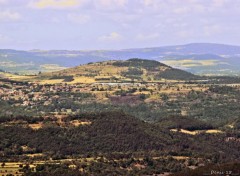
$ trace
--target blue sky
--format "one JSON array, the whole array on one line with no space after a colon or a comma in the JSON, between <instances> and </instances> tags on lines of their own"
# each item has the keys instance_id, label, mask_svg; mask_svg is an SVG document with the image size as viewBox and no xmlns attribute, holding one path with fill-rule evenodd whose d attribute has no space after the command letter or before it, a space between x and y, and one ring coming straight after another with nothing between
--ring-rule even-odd
<instances>
[{"instance_id":1,"label":"blue sky","mask_svg":"<svg viewBox=\"0 0 240 176\"><path fill-rule=\"evenodd\" d=\"M240 45L240 0L0 0L0 48L21 49L27 50L34 49L66 49L70 50L113 49L148 47L202 42L221 43L227 44Z\"/></svg>"}]
</instances>

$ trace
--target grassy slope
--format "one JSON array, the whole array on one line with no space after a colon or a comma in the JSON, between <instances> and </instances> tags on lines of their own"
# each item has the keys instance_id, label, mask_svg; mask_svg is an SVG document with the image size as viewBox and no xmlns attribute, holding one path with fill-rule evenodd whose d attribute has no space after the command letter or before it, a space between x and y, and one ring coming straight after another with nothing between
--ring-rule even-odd
<instances>
[{"instance_id":1,"label":"grassy slope","mask_svg":"<svg viewBox=\"0 0 240 176\"><path fill-rule=\"evenodd\" d=\"M117 82L115 81L121 82L132 81L134 78L134 81L163 81L164 79L171 80L183 80L198 79L198 77L190 73L177 69L172 68L166 65L156 61L137 59L132 59L125 61L109 61L93 63L88 64L55 72L49 73L44 73L39 76L35 79L41 83L59 83L63 82L74 83L82 83L105 82ZM64 79L71 77L73 79Z\"/></svg>"}]
</instances>

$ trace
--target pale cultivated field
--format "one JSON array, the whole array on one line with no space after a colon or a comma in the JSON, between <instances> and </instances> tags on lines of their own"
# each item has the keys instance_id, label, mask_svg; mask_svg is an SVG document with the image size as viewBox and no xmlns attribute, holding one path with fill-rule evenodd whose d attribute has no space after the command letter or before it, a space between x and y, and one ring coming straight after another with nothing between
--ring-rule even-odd
<instances>
[{"instance_id":1,"label":"pale cultivated field","mask_svg":"<svg viewBox=\"0 0 240 176\"><path fill-rule=\"evenodd\" d=\"M90 125L93 123L90 121L84 121L78 120L77 120L70 121L71 124L76 127L83 125Z\"/></svg>"},{"instance_id":2,"label":"pale cultivated field","mask_svg":"<svg viewBox=\"0 0 240 176\"><path fill-rule=\"evenodd\" d=\"M178 130L179 129L172 129L169 131L175 132L179 132L191 135L194 135L199 134L199 131L190 131L182 129Z\"/></svg>"},{"instance_id":3,"label":"pale cultivated field","mask_svg":"<svg viewBox=\"0 0 240 176\"><path fill-rule=\"evenodd\" d=\"M162 62L168 65L170 65L180 67L190 67L205 66L209 66L218 65L218 61L216 60L198 60L187 59L183 60L169 60Z\"/></svg>"},{"instance_id":4,"label":"pale cultivated field","mask_svg":"<svg viewBox=\"0 0 240 176\"><path fill-rule=\"evenodd\" d=\"M43 126L43 124L41 123L37 123L35 124L29 124L28 126L34 130L38 130L42 128Z\"/></svg>"},{"instance_id":5,"label":"pale cultivated field","mask_svg":"<svg viewBox=\"0 0 240 176\"><path fill-rule=\"evenodd\" d=\"M37 82L40 84L56 84L63 83L64 79L50 79L48 80L41 80Z\"/></svg>"},{"instance_id":6,"label":"pale cultivated field","mask_svg":"<svg viewBox=\"0 0 240 176\"><path fill-rule=\"evenodd\" d=\"M45 70L48 71L57 71L61 70L66 69L66 67L62 67L56 64L43 64L45 65L41 65L40 67Z\"/></svg>"},{"instance_id":7,"label":"pale cultivated field","mask_svg":"<svg viewBox=\"0 0 240 176\"><path fill-rule=\"evenodd\" d=\"M193 135L197 135L202 133L213 134L218 134L225 133L223 131L214 129L210 130L198 130L192 131L181 129L180 130L176 129L172 129L169 131L176 132L180 132L186 134Z\"/></svg>"},{"instance_id":8,"label":"pale cultivated field","mask_svg":"<svg viewBox=\"0 0 240 176\"><path fill-rule=\"evenodd\" d=\"M206 130L205 133L213 134L217 134L224 133L223 131L219 130Z\"/></svg>"},{"instance_id":9,"label":"pale cultivated field","mask_svg":"<svg viewBox=\"0 0 240 176\"><path fill-rule=\"evenodd\" d=\"M8 73L1 73L4 77L14 80L18 81L22 81L30 79L35 78L35 76L30 76L20 75L16 75Z\"/></svg>"},{"instance_id":10,"label":"pale cultivated field","mask_svg":"<svg viewBox=\"0 0 240 176\"><path fill-rule=\"evenodd\" d=\"M82 77L76 76L74 76L74 81L70 82L70 84L81 83L94 83L95 81L95 79L94 78L86 77L80 76Z\"/></svg>"}]
</instances>

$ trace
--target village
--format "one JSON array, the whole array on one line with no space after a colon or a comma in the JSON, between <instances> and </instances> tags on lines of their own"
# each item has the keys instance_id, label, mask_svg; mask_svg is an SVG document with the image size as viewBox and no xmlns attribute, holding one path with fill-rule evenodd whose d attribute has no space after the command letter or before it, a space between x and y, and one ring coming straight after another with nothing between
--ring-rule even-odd
<instances>
[{"instance_id":1,"label":"village","mask_svg":"<svg viewBox=\"0 0 240 176\"><path fill-rule=\"evenodd\" d=\"M187 85L181 84L167 84L149 83L145 84L139 83L104 83L82 84L48 84L42 85L34 83L16 83L2 82L0 85L0 99L11 102L15 106L27 106L29 107L41 105L47 106L51 104L53 101L57 101L63 98L60 93L71 93L71 96L65 98L73 99L77 100L74 94L81 93L90 93L96 98L100 100L108 98L110 96L124 96L129 95L133 96L140 95L147 95L153 99L157 97L155 96L160 94L169 95L172 99L180 94L185 94L192 90L199 91L203 91L207 90L208 86L206 85L201 85L191 84Z\"/></svg>"}]
</instances>

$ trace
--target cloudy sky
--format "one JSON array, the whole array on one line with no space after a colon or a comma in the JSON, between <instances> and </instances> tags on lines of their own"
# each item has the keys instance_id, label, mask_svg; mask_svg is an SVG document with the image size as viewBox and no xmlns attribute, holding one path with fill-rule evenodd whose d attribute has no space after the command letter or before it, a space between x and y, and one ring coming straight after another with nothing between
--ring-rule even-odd
<instances>
[{"instance_id":1,"label":"cloudy sky","mask_svg":"<svg viewBox=\"0 0 240 176\"><path fill-rule=\"evenodd\" d=\"M66 49L75 50L98 49L116 49L146 47L171 45L201 42L222 43L227 44L240 45L240 0L0 0L0 48L22 49L26 50L35 49Z\"/></svg>"}]
</instances>

